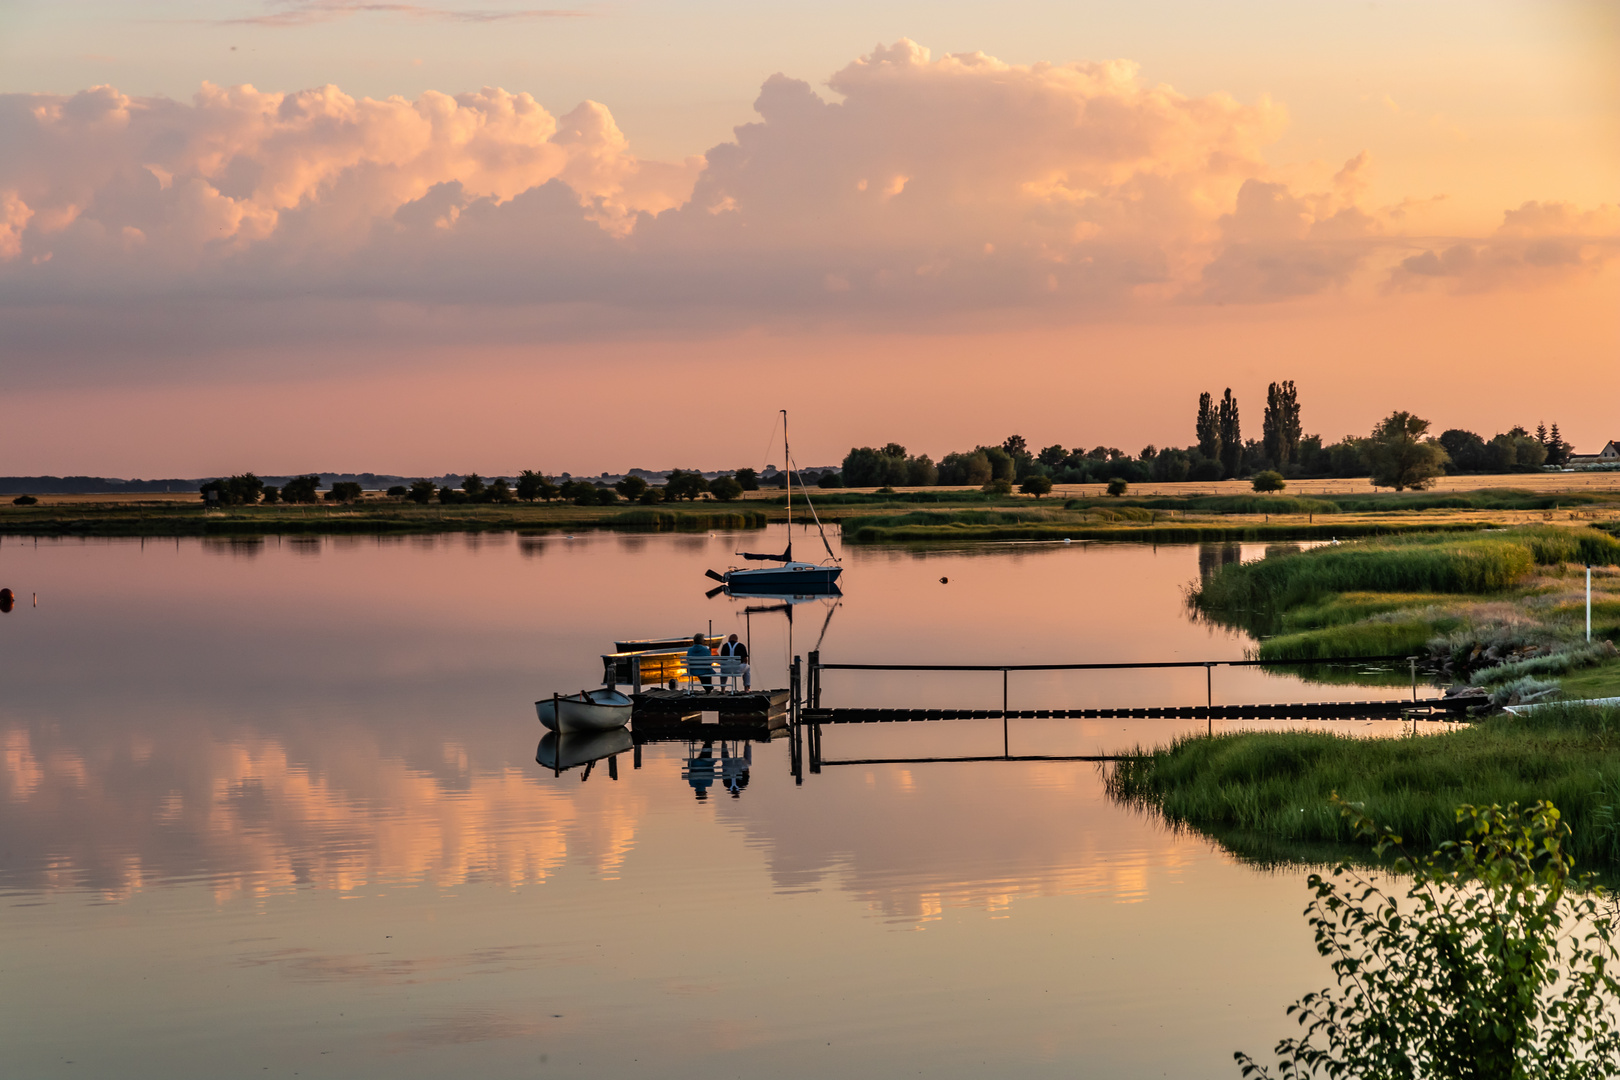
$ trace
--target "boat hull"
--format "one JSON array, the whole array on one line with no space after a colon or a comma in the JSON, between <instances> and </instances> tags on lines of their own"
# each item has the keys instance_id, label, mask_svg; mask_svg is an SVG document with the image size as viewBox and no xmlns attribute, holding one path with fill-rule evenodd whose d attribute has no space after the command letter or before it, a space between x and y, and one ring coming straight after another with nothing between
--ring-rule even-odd
<instances>
[{"instance_id":1,"label":"boat hull","mask_svg":"<svg viewBox=\"0 0 1620 1080\"><path fill-rule=\"evenodd\" d=\"M550 732L543 736L537 748L536 762L553 770L572 768L631 750L634 744L630 732L621 726L613 730L562 734Z\"/></svg>"},{"instance_id":2,"label":"boat hull","mask_svg":"<svg viewBox=\"0 0 1620 1080\"><path fill-rule=\"evenodd\" d=\"M615 690L603 689L552 698L539 699L535 704L540 723L549 730L565 734L610 731L624 726L631 718L633 703L629 697Z\"/></svg>"},{"instance_id":3,"label":"boat hull","mask_svg":"<svg viewBox=\"0 0 1620 1080\"><path fill-rule=\"evenodd\" d=\"M807 594L831 591L842 572L842 567L805 564L790 564L784 567L738 570L730 571L724 575L724 583L733 589L759 592Z\"/></svg>"}]
</instances>

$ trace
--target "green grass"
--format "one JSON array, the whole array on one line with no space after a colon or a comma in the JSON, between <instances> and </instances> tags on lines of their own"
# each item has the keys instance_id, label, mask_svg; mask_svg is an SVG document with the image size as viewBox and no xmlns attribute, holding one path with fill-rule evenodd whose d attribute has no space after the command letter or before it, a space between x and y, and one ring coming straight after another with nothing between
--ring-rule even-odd
<instances>
[{"instance_id":1,"label":"green grass","mask_svg":"<svg viewBox=\"0 0 1620 1080\"><path fill-rule=\"evenodd\" d=\"M1437 634L1458 625L1454 619L1445 622L1419 617L1404 619L1380 619L1274 636L1262 640L1255 657L1262 660L1325 660L1348 657L1383 657L1426 653L1429 640Z\"/></svg>"},{"instance_id":2,"label":"green grass","mask_svg":"<svg viewBox=\"0 0 1620 1080\"><path fill-rule=\"evenodd\" d=\"M1391 535L1417 531L1476 532L1489 526L1473 522L1389 522L1367 521L1306 523L1219 522L1185 523L1134 519L1127 508L1108 508L1113 516L1105 519L1100 512L1064 511L1055 507L1047 511L914 511L902 514L846 517L842 523L844 540L853 543L998 542L1013 541L1112 540L1154 543L1187 543L1244 541L1259 542L1344 538Z\"/></svg>"},{"instance_id":3,"label":"green grass","mask_svg":"<svg viewBox=\"0 0 1620 1080\"><path fill-rule=\"evenodd\" d=\"M1554 705L1523 717L1497 716L1456 731L1421 737L1369 739L1318 732L1254 732L1212 736L1189 736L1110 768L1106 787L1116 799L1153 808L1171 822L1219 835L1233 833L1284 843L1353 843L1356 839L1328 800L1331 793L1364 805L1368 814L1421 850L1461 836L1452 811L1458 805L1552 800L1571 823L1575 857L1586 862L1620 866L1620 710Z\"/></svg>"},{"instance_id":4,"label":"green grass","mask_svg":"<svg viewBox=\"0 0 1620 1080\"><path fill-rule=\"evenodd\" d=\"M1191 599L1200 609L1211 612L1283 612L1345 592L1480 594L1498 593L1525 581L1537 567L1581 560L1607 565L1620 564L1620 540L1588 528L1526 527L1466 538L1430 534L1392 538L1376 542L1329 546L1224 567L1196 589Z\"/></svg>"},{"instance_id":5,"label":"green grass","mask_svg":"<svg viewBox=\"0 0 1620 1080\"><path fill-rule=\"evenodd\" d=\"M1435 510L1549 510L1617 501L1611 493L1538 493L1522 489L1502 488L1450 493L1423 492L1299 495L1273 494L1145 497L1087 498L1068 500L1067 507L1134 506L1163 511L1230 514L1310 514L1400 512Z\"/></svg>"},{"instance_id":6,"label":"green grass","mask_svg":"<svg viewBox=\"0 0 1620 1080\"><path fill-rule=\"evenodd\" d=\"M211 536L290 534L386 534L603 528L638 531L690 531L764 527L768 515L764 509L711 504L713 508L672 509L509 504L446 506L371 501L349 506L333 504L259 506L209 510L202 506L170 502L44 506L7 509L0 513L0 534L47 536Z\"/></svg>"}]
</instances>

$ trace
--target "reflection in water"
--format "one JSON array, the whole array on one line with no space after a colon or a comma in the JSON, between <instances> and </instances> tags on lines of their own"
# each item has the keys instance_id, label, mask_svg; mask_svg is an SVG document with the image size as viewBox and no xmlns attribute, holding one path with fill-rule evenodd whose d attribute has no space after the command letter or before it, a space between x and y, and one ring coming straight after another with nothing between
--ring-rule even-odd
<instances>
[{"instance_id":1,"label":"reflection in water","mask_svg":"<svg viewBox=\"0 0 1620 1080\"><path fill-rule=\"evenodd\" d=\"M755 744L711 736L639 747L637 770L611 748L540 744L532 704L541 688L592 681L614 641L714 630L750 635L756 686L785 686L788 664L818 637L827 662L1050 662L1241 657L1248 637L1186 619L1181 592L1205 560L1197 549L1077 545L968 553L852 551L839 617L753 618L746 600L705 596L704 570L743 544L724 532L713 537L269 538L252 559L211 558L202 542L47 541L4 551L7 584L52 602L0 622L0 967L30 994L8 1007L8 1069L24 1076L62 1076L65 1046L79 1075L198 1077L262 1072L403 1078L477 1069L504 1076L531 1073L543 1053L585 1075L754 1073L763 1059L783 1076L983 1075L1024 1075L1203 1075L1239 1045L1267 1045L1283 1003L1320 977L1308 937L1278 931L1298 913L1300 882L1239 867L1203 842L1109 803L1093 766L1071 763L841 766L794 785L787 739ZM1204 674L1013 676L1012 707L1204 699ZM829 754L845 759L1001 753L1002 724L971 722L829 730ZM1000 677L837 673L825 703L1000 707ZM1026 722L1012 725L1015 753L1095 753L1174 736L1170 722ZM1216 674L1216 700L1301 700L1300 683L1247 669Z\"/></svg>"},{"instance_id":2,"label":"reflection in water","mask_svg":"<svg viewBox=\"0 0 1620 1080\"><path fill-rule=\"evenodd\" d=\"M681 774L693 790L697 799L701 801L707 798L709 789L718 779L724 790L739 799L742 790L748 786L752 765L752 743L747 741L720 740L717 759L714 740L701 742L691 741L686 742L686 759Z\"/></svg>"},{"instance_id":3,"label":"reflection in water","mask_svg":"<svg viewBox=\"0 0 1620 1080\"><path fill-rule=\"evenodd\" d=\"M1207 582L1220 570L1227 566L1242 562L1242 545L1237 543L1219 543L1198 545L1198 572L1200 582Z\"/></svg>"}]
</instances>

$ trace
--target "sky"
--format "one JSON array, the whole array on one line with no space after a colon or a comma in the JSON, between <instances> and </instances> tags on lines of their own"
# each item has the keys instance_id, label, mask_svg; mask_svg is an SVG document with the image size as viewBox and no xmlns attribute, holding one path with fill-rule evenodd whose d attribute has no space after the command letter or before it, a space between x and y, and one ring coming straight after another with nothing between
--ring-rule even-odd
<instances>
[{"instance_id":1,"label":"sky","mask_svg":"<svg viewBox=\"0 0 1620 1080\"><path fill-rule=\"evenodd\" d=\"M1620 377L1620 8L1597 0L1359 2L759 3L631 1L539 8L498 0L182 0L4 3L0 24L0 472L166 477L352 469L417 475L779 464L770 442L778 408L791 410L798 463L836 463L850 446L896 441L935 456L1021 433L1033 445L1188 445L1198 393L1233 388L1254 438L1269 380L1296 381L1307 432L1360 435L1395 408L1483 433L1552 422L1583 452L1620 435L1612 407Z\"/></svg>"}]
</instances>

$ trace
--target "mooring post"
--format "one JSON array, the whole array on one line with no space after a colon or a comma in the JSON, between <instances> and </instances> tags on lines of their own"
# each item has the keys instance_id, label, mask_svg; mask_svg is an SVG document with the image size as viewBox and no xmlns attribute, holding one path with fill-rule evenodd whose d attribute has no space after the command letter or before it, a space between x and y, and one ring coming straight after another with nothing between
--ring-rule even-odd
<instances>
[{"instance_id":1,"label":"mooring post","mask_svg":"<svg viewBox=\"0 0 1620 1080\"><path fill-rule=\"evenodd\" d=\"M560 708L560 695L554 690L554 717L556 740L554 750L554 777L560 776L561 768L561 758L562 738Z\"/></svg>"},{"instance_id":2,"label":"mooring post","mask_svg":"<svg viewBox=\"0 0 1620 1080\"><path fill-rule=\"evenodd\" d=\"M642 766L642 743L636 742L633 749L633 768L639 770Z\"/></svg>"},{"instance_id":3,"label":"mooring post","mask_svg":"<svg viewBox=\"0 0 1620 1080\"><path fill-rule=\"evenodd\" d=\"M632 656L631 663L632 674L631 681L633 695L639 695L642 691L642 658L640 655Z\"/></svg>"},{"instance_id":4,"label":"mooring post","mask_svg":"<svg viewBox=\"0 0 1620 1080\"><path fill-rule=\"evenodd\" d=\"M1212 736L1213 730L1212 701L1212 664L1206 662L1206 708L1207 734Z\"/></svg>"}]
</instances>

